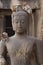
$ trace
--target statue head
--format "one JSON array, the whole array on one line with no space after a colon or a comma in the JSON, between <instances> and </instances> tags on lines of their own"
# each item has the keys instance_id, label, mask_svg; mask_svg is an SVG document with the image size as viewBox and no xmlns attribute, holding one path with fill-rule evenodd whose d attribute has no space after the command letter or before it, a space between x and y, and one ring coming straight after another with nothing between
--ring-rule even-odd
<instances>
[{"instance_id":1,"label":"statue head","mask_svg":"<svg viewBox=\"0 0 43 65\"><path fill-rule=\"evenodd\" d=\"M28 17L28 13L26 11L22 10L17 10L19 11L13 12L12 17L12 22L13 30L17 33L22 33L26 32L27 28Z\"/></svg>"}]
</instances>

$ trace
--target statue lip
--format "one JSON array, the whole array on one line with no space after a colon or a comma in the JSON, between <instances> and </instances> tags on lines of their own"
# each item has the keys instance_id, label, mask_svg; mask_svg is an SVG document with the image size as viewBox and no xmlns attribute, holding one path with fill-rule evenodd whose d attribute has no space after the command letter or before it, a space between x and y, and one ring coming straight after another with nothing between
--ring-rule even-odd
<instances>
[{"instance_id":1,"label":"statue lip","mask_svg":"<svg viewBox=\"0 0 43 65\"><path fill-rule=\"evenodd\" d=\"M23 28L21 26L17 28Z\"/></svg>"},{"instance_id":2,"label":"statue lip","mask_svg":"<svg viewBox=\"0 0 43 65\"><path fill-rule=\"evenodd\" d=\"M18 30L22 30L23 28L22 27L18 27Z\"/></svg>"}]
</instances>

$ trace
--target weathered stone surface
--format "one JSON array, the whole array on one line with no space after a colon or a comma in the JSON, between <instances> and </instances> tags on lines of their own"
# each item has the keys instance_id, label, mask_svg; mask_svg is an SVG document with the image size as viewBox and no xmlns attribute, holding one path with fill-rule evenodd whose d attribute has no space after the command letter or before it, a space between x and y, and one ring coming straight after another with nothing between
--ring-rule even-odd
<instances>
[{"instance_id":1,"label":"weathered stone surface","mask_svg":"<svg viewBox=\"0 0 43 65\"><path fill-rule=\"evenodd\" d=\"M0 0L3 4L4 9L10 9L10 1L12 0Z\"/></svg>"},{"instance_id":2,"label":"weathered stone surface","mask_svg":"<svg viewBox=\"0 0 43 65\"><path fill-rule=\"evenodd\" d=\"M39 8L39 5L38 0L0 0L3 4L3 6L6 10L7 9L11 8L16 5L21 5L19 4L23 5L26 5L27 4L32 8Z\"/></svg>"}]
</instances>

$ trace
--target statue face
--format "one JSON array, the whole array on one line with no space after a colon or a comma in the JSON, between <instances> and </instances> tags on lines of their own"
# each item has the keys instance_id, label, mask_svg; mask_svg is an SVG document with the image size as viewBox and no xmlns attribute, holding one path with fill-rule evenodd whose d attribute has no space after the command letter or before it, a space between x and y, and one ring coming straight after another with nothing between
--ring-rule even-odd
<instances>
[{"instance_id":1,"label":"statue face","mask_svg":"<svg viewBox=\"0 0 43 65\"><path fill-rule=\"evenodd\" d=\"M20 33L24 33L26 31L27 27L27 23L26 16L22 15L18 15L14 17L13 24L13 30L15 30L15 32Z\"/></svg>"}]
</instances>

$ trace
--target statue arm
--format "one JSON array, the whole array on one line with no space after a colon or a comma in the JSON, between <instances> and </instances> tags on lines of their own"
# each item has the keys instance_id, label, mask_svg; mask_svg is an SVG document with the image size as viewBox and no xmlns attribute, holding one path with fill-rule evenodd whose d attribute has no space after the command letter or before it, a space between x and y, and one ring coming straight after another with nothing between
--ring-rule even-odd
<instances>
[{"instance_id":1,"label":"statue arm","mask_svg":"<svg viewBox=\"0 0 43 65\"><path fill-rule=\"evenodd\" d=\"M31 65L40 65L38 59L37 52L37 48L36 44L34 44L32 50L31 54L30 55L30 61Z\"/></svg>"},{"instance_id":2,"label":"statue arm","mask_svg":"<svg viewBox=\"0 0 43 65\"><path fill-rule=\"evenodd\" d=\"M5 45L5 52L4 56L6 63L6 65L11 65L10 57L8 53L7 47Z\"/></svg>"},{"instance_id":3,"label":"statue arm","mask_svg":"<svg viewBox=\"0 0 43 65\"><path fill-rule=\"evenodd\" d=\"M10 65L9 62L10 64L10 59L8 53L6 45L6 42L8 42L8 38L9 40L8 35L5 31L4 33L3 31L0 43L0 61L1 59L0 65Z\"/></svg>"},{"instance_id":4,"label":"statue arm","mask_svg":"<svg viewBox=\"0 0 43 65\"><path fill-rule=\"evenodd\" d=\"M0 43L0 65L7 65L5 57L6 53L6 49L4 41L1 40Z\"/></svg>"},{"instance_id":5,"label":"statue arm","mask_svg":"<svg viewBox=\"0 0 43 65\"><path fill-rule=\"evenodd\" d=\"M10 58L8 53L7 48L4 41L1 41L0 44L0 65L11 65Z\"/></svg>"}]
</instances>

